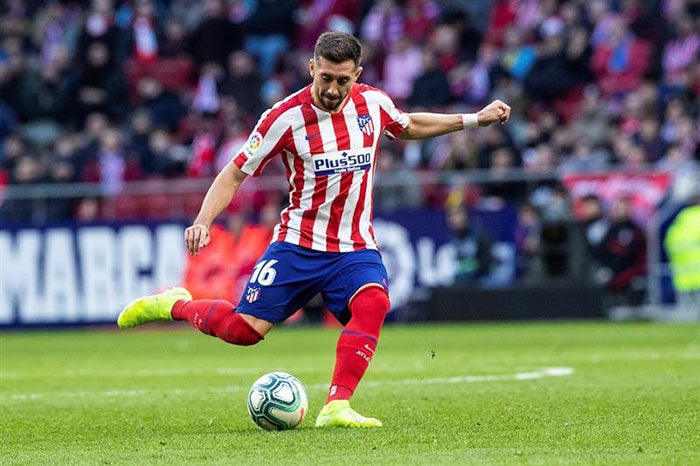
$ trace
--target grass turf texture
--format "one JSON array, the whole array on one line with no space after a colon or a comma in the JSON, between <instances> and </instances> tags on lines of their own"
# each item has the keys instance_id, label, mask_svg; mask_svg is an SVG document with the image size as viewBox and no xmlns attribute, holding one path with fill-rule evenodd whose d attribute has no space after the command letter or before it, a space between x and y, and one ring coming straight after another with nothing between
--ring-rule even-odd
<instances>
[{"instance_id":1,"label":"grass turf texture","mask_svg":"<svg viewBox=\"0 0 700 466\"><path fill-rule=\"evenodd\" d=\"M331 369L338 329L304 328L277 328L258 347L242 348L231 346L178 325L125 332L98 330L0 334L1 464L261 464L643 464L700 464L700 325L599 323L496 324L387 327L374 361L352 404L360 412L383 420L385 428L359 431L314 429L312 424L323 402ZM260 375L271 370L288 370L308 386L310 413L297 430L271 433L258 429L249 418L245 404L248 387ZM539 370L545 367L571 367L575 372L567 376L513 380L512 374ZM431 383L430 379L466 375L475 377L455 383Z\"/></svg>"}]
</instances>

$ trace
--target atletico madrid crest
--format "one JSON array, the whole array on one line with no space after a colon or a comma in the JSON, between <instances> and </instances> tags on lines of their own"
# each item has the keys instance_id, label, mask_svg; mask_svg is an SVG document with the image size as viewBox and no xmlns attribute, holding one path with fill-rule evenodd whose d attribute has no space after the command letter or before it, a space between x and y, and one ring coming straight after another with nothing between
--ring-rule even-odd
<instances>
[{"instance_id":1,"label":"atletico madrid crest","mask_svg":"<svg viewBox=\"0 0 700 466\"><path fill-rule=\"evenodd\" d=\"M248 287L246 291L246 301L250 303L252 303L258 300L260 295L260 288L256 288Z\"/></svg>"},{"instance_id":2,"label":"atletico madrid crest","mask_svg":"<svg viewBox=\"0 0 700 466\"><path fill-rule=\"evenodd\" d=\"M374 129L373 122L371 116L367 114L363 115L358 115L357 118L358 125L360 129L365 135L369 136L373 135Z\"/></svg>"}]
</instances>

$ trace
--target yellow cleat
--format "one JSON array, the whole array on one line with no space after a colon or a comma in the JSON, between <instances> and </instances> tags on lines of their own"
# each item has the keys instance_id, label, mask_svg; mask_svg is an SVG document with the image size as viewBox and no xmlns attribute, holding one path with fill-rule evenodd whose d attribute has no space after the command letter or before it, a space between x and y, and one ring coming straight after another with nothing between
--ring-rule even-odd
<instances>
[{"instance_id":1,"label":"yellow cleat","mask_svg":"<svg viewBox=\"0 0 700 466\"><path fill-rule=\"evenodd\" d=\"M130 328L147 323L161 321L172 321L171 309L178 300L191 300L192 296L185 288L179 287L174 287L155 295L143 297L135 300L125 307L118 317L117 322L118 326L123 329Z\"/></svg>"},{"instance_id":2,"label":"yellow cleat","mask_svg":"<svg viewBox=\"0 0 700 466\"><path fill-rule=\"evenodd\" d=\"M361 415L351 408L348 400L334 400L325 405L317 417L315 427L335 427L358 428L365 428L382 427L382 422L374 418L368 418Z\"/></svg>"}]
</instances>

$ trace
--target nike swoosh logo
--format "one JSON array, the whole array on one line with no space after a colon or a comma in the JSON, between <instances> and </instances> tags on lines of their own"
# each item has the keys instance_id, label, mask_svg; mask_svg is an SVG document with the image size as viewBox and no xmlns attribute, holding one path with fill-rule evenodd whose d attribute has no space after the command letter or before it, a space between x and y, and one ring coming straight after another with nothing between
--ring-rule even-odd
<instances>
[{"instance_id":1,"label":"nike swoosh logo","mask_svg":"<svg viewBox=\"0 0 700 466\"><path fill-rule=\"evenodd\" d=\"M366 349L372 353L373 354L374 354L374 350L372 350L366 343L364 346L365 350Z\"/></svg>"},{"instance_id":2,"label":"nike swoosh logo","mask_svg":"<svg viewBox=\"0 0 700 466\"><path fill-rule=\"evenodd\" d=\"M305 136L305 138L308 142L309 141L314 138L320 134L321 133L318 132Z\"/></svg>"}]
</instances>

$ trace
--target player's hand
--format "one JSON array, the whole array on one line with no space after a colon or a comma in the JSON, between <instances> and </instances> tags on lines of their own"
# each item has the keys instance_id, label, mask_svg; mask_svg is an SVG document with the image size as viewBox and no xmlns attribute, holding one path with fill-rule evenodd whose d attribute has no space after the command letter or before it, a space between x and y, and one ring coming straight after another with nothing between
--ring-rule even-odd
<instances>
[{"instance_id":1,"label":"player's hand","mask_svg":"<svg viewBox=\"0 0 700 466\"><path fill-rule=\"evenodd\" d=\"M510 106L499 100L495 100L479 111L477 115L478 125L481 126L487 126L493 123L498 122L503 123L507 122L510 117L511 110Z\"/></svg>"},{"instance_id":2,"label":"player's hand","mask_svg":"<svg viewBox=\"0 0 700 466\"><path fill-rule=\"evenodd\" d=\"M195 224L185 229L184 235L186 248L189 253L196 256L199 253L200 249L206 247L210 241L210 237L209 228L202 224Z\"/></svg>"}]
</instances>

